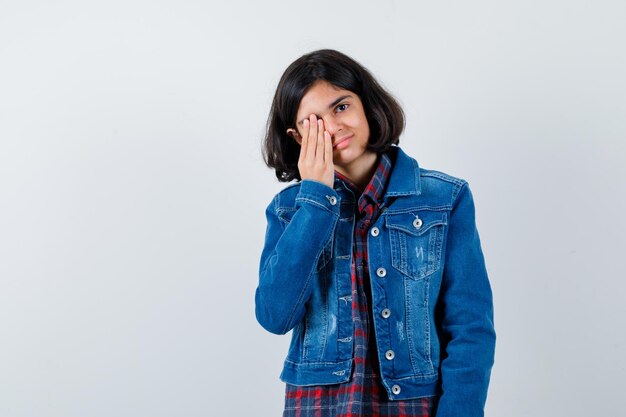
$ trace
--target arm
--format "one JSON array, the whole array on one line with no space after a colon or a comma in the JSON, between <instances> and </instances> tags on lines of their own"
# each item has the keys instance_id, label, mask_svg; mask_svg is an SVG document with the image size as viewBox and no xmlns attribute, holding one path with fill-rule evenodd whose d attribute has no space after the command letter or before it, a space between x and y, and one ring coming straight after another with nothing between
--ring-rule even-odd
<instances>
[{"instance_id":1,"label":"arm","mask_svg":"<svg viewBox=\"0 0 626 417\"><path fill-rule=\"evenodd\" d=\"M324 184L311 180L303 180L296 198L296 212L285 228L276 213L276 197L266 209L267 225L264 248L261 254L259 280L255 298L257 320L268 331L278 334L285 334L301 321L305 312L305 303L311 296L311 279L316 270L320 254L332 236L339 214L339 197L335 190ZM332 196L335 200L335 204L331 204Z\"/></svg>"},{"instance_id":2,"label":"arm","mask_svg":"<svg viewBox=\"0 0 626 417\"><path fill-rule=\"evenodd\" d=\"M491 369L493 365L495 349L495 333L493 321L492 293L486 270L478 232L475 223L475 210L472 194L466 182L461 188L453 204L450 218L444 270L440 299L442 316L441 321L442 332L447 343L441 366L442 392L436 417L483 417Z\"/></svg>"}]
</instances>

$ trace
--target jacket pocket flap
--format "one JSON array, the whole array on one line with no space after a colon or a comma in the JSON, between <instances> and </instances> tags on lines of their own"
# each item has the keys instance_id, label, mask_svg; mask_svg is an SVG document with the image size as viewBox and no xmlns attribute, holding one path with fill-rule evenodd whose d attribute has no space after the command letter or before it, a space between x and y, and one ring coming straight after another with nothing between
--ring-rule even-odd
<instances>
[{"instance_id":1,"label":"jacket pocket flap","mask_svg":"<svg viewBox=\"0 0 626 417\"><path fill-rule=\"evenodd\" d=\"M409 234L415 236L420 236L433 227L440 225L447 225L447 217L445 211L419 210L409 212L393 214L387 214L385 221L386 226L390 229L395 229Z\"/></svg>"}]
</instances>

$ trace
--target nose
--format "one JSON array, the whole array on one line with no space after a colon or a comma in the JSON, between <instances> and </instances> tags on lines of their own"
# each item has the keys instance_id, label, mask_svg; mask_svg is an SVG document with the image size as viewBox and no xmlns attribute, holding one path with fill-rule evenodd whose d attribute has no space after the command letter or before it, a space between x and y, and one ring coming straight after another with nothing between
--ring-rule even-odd
<instances>
[{"instance_id":1,"label":"nose","mask_svg":"<svg viewBox=\"0 0 626 417\"><path fill-rule=\"evenodd\" d=\"M339 120L332 115L328 114L330 115L325 115L323 118L325 129L334 137L335 134L341 130L341 124Z\"/></svg>"}]
</instances>

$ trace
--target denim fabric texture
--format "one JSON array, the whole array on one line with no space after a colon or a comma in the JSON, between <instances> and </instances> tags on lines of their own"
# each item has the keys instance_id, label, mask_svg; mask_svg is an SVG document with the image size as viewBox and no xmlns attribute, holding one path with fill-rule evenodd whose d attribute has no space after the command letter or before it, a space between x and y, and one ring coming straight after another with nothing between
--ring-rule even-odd
<instances>
[{"instance_id":1,"label":"denim fabric texture","mask_svg":"<svg viewBox=\"0 0 626 417\"><path fill-rule=\"evenodd\" d=\"M367 247L370 273L373 325L382 382L391 401L439 395L437 417L468 416L483 416L495 348L492 295L476 225L473 197L466 181L438 171L423 169L399 147L393 146L389 152L394 164L378 218L369 228ZM273 198L266 210L267 224L265 242L260 261L259 284L255 296L257 321L271 333L284 334L292 330L291 342L281 375L283 382L303 386L346 383L354 366L352 338L354 329L351 307L351 264L356 196L336 179L334 188L312 180L304 180L287 187Z\"/></svg>"}]
</instances>

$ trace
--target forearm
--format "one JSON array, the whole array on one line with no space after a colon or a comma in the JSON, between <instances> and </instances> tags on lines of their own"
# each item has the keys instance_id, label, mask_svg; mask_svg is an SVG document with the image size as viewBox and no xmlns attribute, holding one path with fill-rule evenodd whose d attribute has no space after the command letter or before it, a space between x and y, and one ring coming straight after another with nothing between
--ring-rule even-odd
<instances>
[{"instance_id":1,"label":"forearm","mask_svg":"<svg viewBox=\"0 0 626 417\"><path fill-rule=\"evenodd\" d=\"M313 181L303 181L296 200L295 212L284 229L279 223L275 205L267 208L268 226L265 244L260 263L259 282L255 298L257 319L262 326L272 333L283 334L289 331L302 319L305 310L304 305L311 295L311 281L317 270L320 254L332 238L339 211L338 197L335 191L326 185Z\"/></svg>"}]
</instances>

